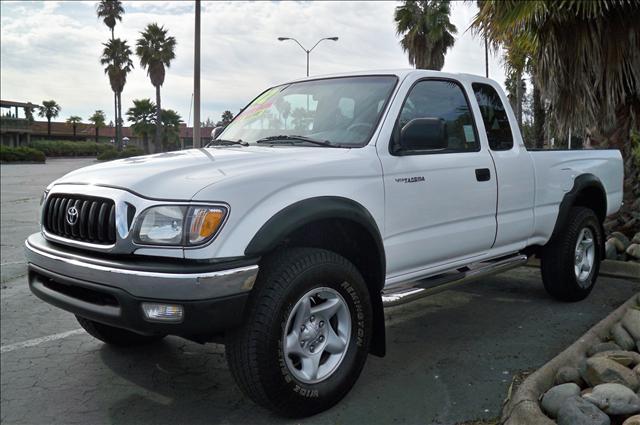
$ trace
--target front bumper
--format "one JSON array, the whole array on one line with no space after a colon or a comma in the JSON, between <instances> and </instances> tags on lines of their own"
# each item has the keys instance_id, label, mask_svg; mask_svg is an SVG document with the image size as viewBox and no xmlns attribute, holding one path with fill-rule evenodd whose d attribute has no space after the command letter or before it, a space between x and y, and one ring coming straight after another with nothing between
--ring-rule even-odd
<instances>
[{"instance_id":1,"label":"front bumper","mask_svg":"<svg viewBox=\"0 0 640 425\"><path fill-rule=\"evenodd\" d=\"M30 288L35 295L51 304L91 320L142 333L162 333L202 339L209 335L214 335L239 325L242 321L245 304L258 272L258 266L250 260L241 260L211 264L169 261L161 262L155 261L88 257L83 253L48 242L39 233L30 236L25 243ZM146 319L141 306L142 302L178 304L184 307L183 320L179 323L152 322Z\"/></svg>"}]
</instances>

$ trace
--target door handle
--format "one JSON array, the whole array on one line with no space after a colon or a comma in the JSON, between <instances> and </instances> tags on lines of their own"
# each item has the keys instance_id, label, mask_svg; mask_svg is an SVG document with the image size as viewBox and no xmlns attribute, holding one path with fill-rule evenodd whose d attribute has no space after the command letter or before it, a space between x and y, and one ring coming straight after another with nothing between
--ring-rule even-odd
<instances>
[{"instance_id":1,"label":"door handle","mask_svg":"<svg viewBox=\"0 0 640 425\"><path fill-rule=\"evenodd\" d=\"M487 168L481 168L475 170L476 178L478 182L489 181L491 178L491 174L489 169Z\"/></svg>"}]
</instances>

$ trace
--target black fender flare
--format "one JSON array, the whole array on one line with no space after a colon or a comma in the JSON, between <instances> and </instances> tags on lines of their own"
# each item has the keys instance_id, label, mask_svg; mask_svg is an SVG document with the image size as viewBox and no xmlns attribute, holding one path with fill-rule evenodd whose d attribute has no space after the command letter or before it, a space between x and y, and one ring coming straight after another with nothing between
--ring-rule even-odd
<instances>
[{"instance_id":1,"label":"black fender flare","mask_svg":"<svg viewBox=\"0 0 640 425\"><path fill-rule=\"evenodd\" d=\"M384 356L386 351L385 338L384 312L382 302L381 291L384 285L386 270L386 260L384 247L380 231L373 217L367 209L359 203L347 198L330 196L320 196L299 201L285 207L264 223L248 244L245 250L245 255L249 257L263 256L276 248L288 235L305 225L322 219L345 219L353 222L365 228L374 241L380 263L380 279L376 282L369 282L372 297L374 334L370 353L380 356Z\"/></svg>"},{"instance_id":2,"label":"black fender flare","mask_svg":"<svg viewBox=\"0 0 640 425\"><path fill-rule=\"evenodd\" d=\"M604 209L604 214L606 217L607 205L606 191L599 178L593 174L587 173L575 177L573 188L565 194L560 204L557 219L550 240L551 242L565 226L569 218L569 211L576 203L581 192L587 189L594 188L600 191L603 195L605 204Z\"/></svg>"}]
</instances>

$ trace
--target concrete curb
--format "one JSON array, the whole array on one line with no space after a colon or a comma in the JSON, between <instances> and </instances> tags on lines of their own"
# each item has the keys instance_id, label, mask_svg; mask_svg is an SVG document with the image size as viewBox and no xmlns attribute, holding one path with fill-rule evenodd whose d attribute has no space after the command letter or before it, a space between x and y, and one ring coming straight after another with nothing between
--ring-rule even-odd
<instances>
[{"instance_id":1,"label":"concrete curb","mask_svg":"<svg viewBox=\"0 0 640 425\"><path fill-rule=\"evenodd\" d=\"M640 301L640 295L636 294L621 306L587 332L569 347L528 377L523 382L503 408L501 423L508 425L554 425L555 421L551 420L541 411L538 400L543 393L553 386L556 373L560 367L570 364L577 364L586 357L587 350L594 344L607 338L612 326L621 319L628 308Z\"/></svg>"},{"instance_id":2,"label":"concrete curb","mask_svg":"<svg viewBox=\"0 0 640 425\"><path fill-rule=\"evenodd\" d=\"M640 263L631 261L623 262L625 261L603 260L601 264L599 273L601 276L618 278L629 279L640 282ZM540 260L537 258L531 258L527 264L530 267L540 267Z\"/></svg>"}]
</instances>

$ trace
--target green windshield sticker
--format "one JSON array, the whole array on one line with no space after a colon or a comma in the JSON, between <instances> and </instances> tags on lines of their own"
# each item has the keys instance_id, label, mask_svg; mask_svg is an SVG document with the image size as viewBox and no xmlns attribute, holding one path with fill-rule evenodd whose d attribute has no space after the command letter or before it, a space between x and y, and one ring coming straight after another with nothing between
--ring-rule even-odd
<instances>
[{"instance_id":1,"label":"green windshield sticker","mask_svg":"<svg viewBox=\"0 0 640 425\"><path fill-rule=\"evenodd\" d=\"M464 125L463 127L464 131L465 139L467 143L475 143L475 137L473 129L474 128L470 125Z\"/></svg>"}]
</instances>

